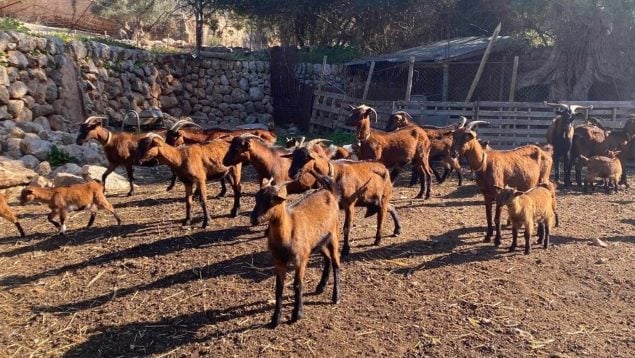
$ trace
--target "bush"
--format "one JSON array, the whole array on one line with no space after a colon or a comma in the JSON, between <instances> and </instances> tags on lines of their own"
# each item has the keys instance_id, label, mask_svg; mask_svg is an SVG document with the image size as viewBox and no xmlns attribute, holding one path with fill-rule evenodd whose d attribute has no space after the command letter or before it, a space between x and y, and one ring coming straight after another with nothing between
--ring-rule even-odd
<instances>
[{"instance_id":1,"label":"bush","mask_svg":"<svg viewBox=\"0 0 635 358\"><path fill-rule=\"evenodd\" d=\"M29 27L24 26L24 24L18 20L10 17L0 17L0 30L9 31L9 30L22 32L27 33L31 32L30 31Z\"/></svg>"},{"instance_id":2,"label":"bush","mask_svg":"<svg viewBox=\"0 0 635 358\"><path fill-rule=\"evenodd\" d=\"M67 163L73 163L78 164L78 160L75 158L61 151L57 146L53 145L50 150L48 154L48 161L52 167L55 167L63 165Z\"/></svg>"},{"instance_id":3,"label":"bush","mask_svg":"<svg viewBox=\"0 0 635 358\"><path fill-rule=\"evenodd\" d=\"M324 139L326 139L332 140L334 145L345 145L357 143L357 140L355 134L351 132L347 132L340 130L336 130Z\"/></svg>"},{"instance_id":4,"label":"bush","mask_svg":"<svg viewBox=\"0 0 635 358\"><path fill-rule=\"evenodd\" d=\"M319 63L323 63L323 56L327 55L327 63L331 64L344 63L361 56L362 52L356 48L348 46L324 46L322 47L314 47L301 49L298 53L297 58L297 62Z\"/></svg>"}]
</instances>

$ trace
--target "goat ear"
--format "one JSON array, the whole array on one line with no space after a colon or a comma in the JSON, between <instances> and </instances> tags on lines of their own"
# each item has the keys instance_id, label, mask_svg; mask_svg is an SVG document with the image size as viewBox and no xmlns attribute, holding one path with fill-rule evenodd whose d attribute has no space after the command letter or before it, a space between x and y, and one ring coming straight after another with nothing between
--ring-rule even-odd
<instances>
[{"instance_id":1,"label":"goat ear","mask_svg":"<svg viewBox=\"0 0 635 358\"><path fill-rule=\"evenodd\" d=\"M249 139L248 139L243 142L243 149L246 150L250 149L251 147L251 143Z\"/></svg>"},{"instance_id":2,"label":"goat ear","mask_svg":"<svg viewBox=\"0 0 635 358\"><path fill-rule=\"evenodd\" d=\"M263 188L266 187L271 186L272 181L273 183L273 178L263 178L261 184L261 185Z\"/></svg>"},{"instance_id":3,"label":"goat ear","mask_svg":"<svg viewBox=\"0 0 635 358\"><path fill-rule=\"evenodd\" d=\"M282 185L278 190L275 197L278 201L282 201L287 200L287 192L286 185Z\"/></svg>"},{"instance_id":4,"label":"goat ear","mask_svg":"<svg viewBox=\"0 0 635 358\"><path fill-rule=\"evenodd\" d=\"M521 196L522 195L526 193L522 191L515 191L513 195L515 197Z\"/></svg>"},{"instance_id":5,"label":"goat ear","mask_svg":"<svg viewBox=\"0 0 635 358\"><path fill-rule=\"evenodd\" d=\"M442 136L447 136L452 135L455 131L456 130L452 130L442 133Z\"/></svg>"},{"instance_id":6,"label":"goat ear","mask_svg":"<svg viewBox=\"0 0 635 358\"><path fill-rule=\"evenodd\" d=\"M293 153L290 153L286 154L280 155L280 157L285 158L291 158L293 157Z\"/></svg>"},{"instance_id":7,"label":"goat ear","mask_svg":"<svg viewBox=\"0 0 635 358\"><path fill-rule=\"evenodd\" d=\"M463 140L466 142L471 140L475 138L474 134L470 132L465 132L463 136Z\"/></svg>"},{"instance_id":8,"label":"goat ear","mask_svg":"<svg viewBox=\"0 0 635 358\"><path fill-rule=\"evenodd\" d=\"M494 189L495 188L497 192L504 189L503 187L498 186L494 185Z\"/></svg>"}]
</instances>

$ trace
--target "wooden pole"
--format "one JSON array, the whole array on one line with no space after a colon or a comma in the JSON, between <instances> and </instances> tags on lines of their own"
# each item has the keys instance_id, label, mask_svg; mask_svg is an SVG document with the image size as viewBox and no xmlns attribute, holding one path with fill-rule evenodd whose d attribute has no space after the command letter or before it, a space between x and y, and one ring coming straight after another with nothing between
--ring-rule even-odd
<instances>
[{"instance_id":1,"label":"wooden pole","mask_svg":"<svg viewBox=\"0 0 635 358\"><path fill-rule=\"evenodd\" d=\"M515 99L515 94L517 83L517 76L519 61L519 57L515 55L513 65L511 82L510 87L509 98L509 102L513 102Z\"/></svg>"},{"instance_id":2,"label":"wooden pole","mask_svg":"<svg viewBox=\"0 0 635 358\"><path fill-rule=\"evenodd\" d=\"M414 64L415 58L414 56L410 56L409 61L408 78L406 90L405 100L406 102L410 102L411 98L412 82L413 78Z\"/></svg>"},{"instance_id":3,"label":"wooden pole","mask_svg":"<svg viewBox=\"0 0 635 358\"><path fill-rule=\"evenodd\" d=\"M365 85L362 98L364 100L366 100L368 94L369 88L373 74L375 65L375 61L372 61L370 67L369 71Z\"/></svg>"},{"instance_id":4,"label":"wooden pole","mask_svg":"<svg viewBox=\"0 0 635 358\"><path fill-rule=\"evenodd\" d=\"M323 56L323 62L320 76L318 88L318 91L321 91L323 85L325 73L325 68L327 61L327 55Z\"/></svg>"},{"instance_id":5,"label":"wooden pole","mask_svg":"<svg viewBox=\"0 0 635 358\"><path fill-rule=\"evenodd\" d=\"M469 102L474 93L477 86L484 70L484 68L496 40L501 29L501 22L495 29L489 42L484 54L482 58L476 74L468 92L465 102Z\"/></svg>"},{"instance_id":6,"label":"wooden pole","mask_svg":"<svg viewBox=\"0 0 635 358\"><path fill-rule=\"evenodd\" d=\"M446 62L442 65L443 67L443 72L442 93L442 101L446 102L447 101L448 101L449 78L449 66Z\"/></svg>"},{"instance_id":7,"label":"wooden pole","mask_svg":"<svg viewBox=\"0 0 635 358\"><path fill-rule=\"evenodd\" d=\"M501 65L500 73L500 77L499 92L498 101L501 102L503 101L503 91L505 80L505 66L507 61L507 57L505 56L504 55Z\"/></svg>"}]
</instances>

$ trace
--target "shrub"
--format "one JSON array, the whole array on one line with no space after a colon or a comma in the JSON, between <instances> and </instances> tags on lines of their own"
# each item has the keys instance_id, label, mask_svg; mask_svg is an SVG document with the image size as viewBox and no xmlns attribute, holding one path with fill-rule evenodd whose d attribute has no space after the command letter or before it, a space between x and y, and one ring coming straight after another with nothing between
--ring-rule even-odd
<instances>
[{"instance_id":1,"label":"shrub","mask_svg":"<svg viewBox=\"0 0 635 358\"><path fill-rule=\"evenodd\" d=\"M67 163L73 163L78 164L78 160L74 157L70 156L62 151L55 145L53 145L50 150L48 154L48 160L51 166L54 167L60 166Z\"/></svg>"}]
</instances>

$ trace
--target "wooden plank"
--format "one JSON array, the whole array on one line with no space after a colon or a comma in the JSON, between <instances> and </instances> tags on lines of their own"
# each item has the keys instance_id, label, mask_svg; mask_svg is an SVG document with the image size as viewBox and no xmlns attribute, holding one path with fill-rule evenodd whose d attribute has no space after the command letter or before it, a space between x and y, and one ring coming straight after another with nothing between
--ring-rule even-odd
<instances>
[{"instance_id":1,"label":"wooden plank","mask_svg":"<svg viewBox=\"0 0 635 358\"><path fill-rule=\"evenodd\" d=\"M409 61L408 76L406 89L405 100L406 102L410 102L411 98L412 84L415 58L414 56L410 56Z\"/></svg>"},{"instance_id":2,"label":"wooden plank","mask_svg":"<svg viewBox=\"0 0 635 358\"><path fill-rule=\"evenodd\" d=\"M327 55L323 56L323 60L320 77L318 87L318 91L321 91L323 86L324 79L325 73L325 67L327 63Z\"/></svg>"},{"instance_id":3,"label":"wooden plank","mask_svg":"<svg viewBox=\"0 0 635 358\"><path fill-rule=\"evenodd\" d=\"M366 81L363 93L362 100L366 100L368 94L369 88L372 78L374 70L375 65L375 61L372 61L370 67L368 75Z\"/></svg>"},{"instance_id":4,"label":"wooden plank","mask_svg":"<svg viewBox=\"0 0 635 358\"><path fill-rule=\"evenodd\" d=\"M469 102L471 99L483 73L485 65L489 57L491 51L496 41L501 29L501 22L495 29L490 40L481 60L479 67L472 83L468 92L465 102Z\"/></svg>"},{"instance_id":5,"label":"wooden plank","mask_svg":"<svg viewBox=\"0 0 635 358\"><path fill-rule=\"evenodd\" d=\"M515 98L515 94L517 85L517 78L519 63L519 57L515 55L513 64L511 81L509 95L509 102L513 102Z\"/></svg>"}]
</instances>

